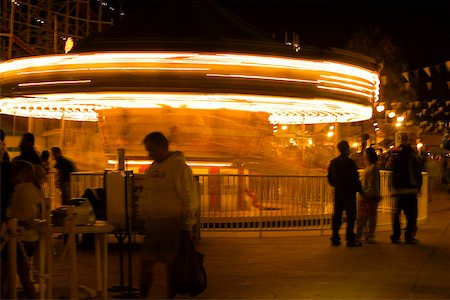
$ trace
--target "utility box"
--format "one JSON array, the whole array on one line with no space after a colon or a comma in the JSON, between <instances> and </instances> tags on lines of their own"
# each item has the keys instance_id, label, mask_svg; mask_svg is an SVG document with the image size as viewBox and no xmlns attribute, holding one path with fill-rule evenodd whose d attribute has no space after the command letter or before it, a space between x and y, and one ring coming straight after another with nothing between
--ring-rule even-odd
<instances>
[{"instance_id":1,"label":"utility box","mask_svg":"<svg viewBox=\"0 0 450 300\"><path fill-rule=\"evenodd\" d=\"M106 204L107 221L115 224L118 230L125 230L130 229L130 226L134 209L133 200L133 171L113 170L115 171L106 171L105 178Z\"/></svg>"}]
</instances>

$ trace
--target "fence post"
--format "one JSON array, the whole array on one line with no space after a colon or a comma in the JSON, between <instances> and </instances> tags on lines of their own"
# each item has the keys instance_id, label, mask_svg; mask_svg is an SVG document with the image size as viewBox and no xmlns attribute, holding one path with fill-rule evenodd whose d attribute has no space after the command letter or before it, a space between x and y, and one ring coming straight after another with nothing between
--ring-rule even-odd
<instances>
[{"instance_id":1,"label":"fence post","mask_svg":"<svg viewBox=\"0 0 450 300\"><path fill-rule=\"evenodd\" d=\"M51 199L47 197L45 199L46 214L45 217L47 221L45 224L45 236L47 245L46 250L47 250L46 255L47 261L46 259L47 292L47 299L53 299L52 292L53 287L52 282L51 271L52 273L52 259L53 255L52 240L52 233L51 210Z\"/></svg>"},{"instance_id":2,"label":"fence post","mask_svg":"<svg viewBox=\"0 0 450 300\"><path fill-rule=\"evenodd\" d=\"M69 250L69 277L70 295L70 299L78 299L78 292L77 265L76 267L77 260L76 243L75 239L74 226L74 221L75 215L74 210L75 206L68 206L67 215L65 222L66 227L68 235L67 245Z\"/></svg>"},{"instance_id":3,"label":"fence post","mask_svg":"<svg viewBox=\"0 0 450 300\"><path fill-rule=\"evenodd\" d=\"M259 177L260 181L259 187L259 191L257 195L259 195L260 196L256 198L256 201L259 202L258 205L259 212L258 217L258 237L261 238L262 236L262 229L263 231L262 224L262 205L263 187L263 177ZM258 199L259 197L259 201Z\"/></svg>"},{"instance_id":4,"label":"fence post","mask_svg":"<svg viewBox=\"0 0 450 300\"><path fill-rule=\"evenodd\" d=\"M13 218L7 220L7 226L9 233L10 237L8 243L8 260L9 260L8 264L9 268L8 267L9 272L8 277L9 277L8 282L9 297L12 299L17 299L16 281L17 267L17 219Z\"/></svg>"},{"instance_id":5,"label":"fence post","mask_svg":"<svg viewBox=\"0 0 450 300\"><path fill-rule=\"evenodd\" d=\"M322 237L324 234L324 230L325 212L325 195L326 197L325 188L325 184L322 176L317 178L321 178L319 186L319 193L321 200L320 199L321 211L321 218L320 216L321 221L320 234Z\"/></svg>"}]
</instances>

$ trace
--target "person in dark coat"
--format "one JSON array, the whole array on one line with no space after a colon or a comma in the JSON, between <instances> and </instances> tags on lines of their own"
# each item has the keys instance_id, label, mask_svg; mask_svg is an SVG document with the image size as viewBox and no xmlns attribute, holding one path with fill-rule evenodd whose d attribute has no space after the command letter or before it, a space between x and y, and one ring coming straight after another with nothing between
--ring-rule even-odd
<instances>
[{"instance_id":1,"label":"person in dark coat","mask_svg":"<svg viewBox=\"0 0 450 300\"><path fill-rule=\"evenodd\" d=\"M21 142L19 146L20 150L20 155L14 158L14 160L22 160L27 161L35 165L41 165L41 160L35 148L35 138L33 134L29 132L28 132L24 134L23 135Z\"/></svg>"},{"instance_id":2,"label":"person in dark coat","mask_svg":"<svg viewBox=\"0 0 450 300\"><path fill-rule=\"evenodd\" d=\"M328 182L335 188L334 207L332 222L332 231L331 244L334 246L338 246L341 244L340 240L339 231L342 224L342 219L343 211L346 211L347 219L346 239L348 247L362 246L362 243L356 240L354 229L356 217L356 191L363 195L361 183L355 162L349 158L350 151L350 147L347 141L343 140L337 144L340 155L332 160L328 168Z\"/></svg>"},{"instance_id":3,"label":"person in dark coat","mask_svg":"<svg viewBox=\"0 0 450 300\"><path fill-rule=\"evenodd\" d=\"M34 181L35 185L41 188L44 180L46 176L39 154L35 148L35 138L33 133L27 132L23 136L19 146L20 150L20 155L15 157L12 161L20 160L26 161L32 164L33 166L35 176Z\"/></svg>"},{"instance_id":4,"label":"person in dark coat","mask_svg":"<svg viewBox=\"0 0 450 300\"><path fill-rule=\"evenodd\" d=\"M58 147L52 147L50 151L53 157L56 162L54 167L57 171L57 179L56 183L57 187L61 190L62 205L68 205L70 201L70 173L78 171L75 165L73 162L62 155L62 150Z\"/></svg>"},{"instance_id":5,"label":"person in dark coat","mask_svg":"<svg viewBox=\"0 0 450 300\"><path fill-rule=\"evenodd\" d=\"M415 150L408 143L408 138L407 134L402 134L401 139L401 145L394 152L392 172L393 174L393 185L396 198L396 203L393 218L393 233L390 238L392 243L396 244L401 242L400 238L401 234L400 214L403 209L406 219L405 244L415 244L419 241L415 238L417 230L418 203L418 199L417 195L421 189L422 181L421 166Z\"/></svg>"}]
</instances>

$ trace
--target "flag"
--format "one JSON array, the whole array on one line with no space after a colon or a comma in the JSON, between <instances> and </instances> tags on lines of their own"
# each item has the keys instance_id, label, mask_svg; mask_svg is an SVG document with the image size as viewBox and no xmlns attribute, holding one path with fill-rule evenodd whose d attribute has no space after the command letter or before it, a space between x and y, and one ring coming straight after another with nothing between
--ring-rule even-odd
<instances>
[{"instance_id":1,"label":"flag","mask_svg":"<svg viewBox=\"0 0 450 300\"><path fill-rule=\"evenodd\" d=\"M409 81L409 73L407 72L403 72L402 74L404 78L405 78L408 83ZM448 70L448 67L447 68Z\"/></svg>"}]
</instances>

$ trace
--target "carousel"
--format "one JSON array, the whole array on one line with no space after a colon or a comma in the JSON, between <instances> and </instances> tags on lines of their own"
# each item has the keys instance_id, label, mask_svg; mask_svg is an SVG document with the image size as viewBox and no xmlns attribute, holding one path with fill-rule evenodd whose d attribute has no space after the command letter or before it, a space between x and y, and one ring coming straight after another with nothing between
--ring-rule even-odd
<instances>
[{"instance_id":1,"label":"carousel","mask_svg":"<svg viewBox=\"0 0 450 300\"><path fill-rule=\"evenodd\" d=\"M116 149L125 149L127 161L130 168L148 164L142 141L145 135L152 131L161 131L169 137L172 148L183 151L191 165L208 167L269 166L280 157L287 162L297 160L297 150L311 145L313 139L307 135L312 128L371 119L374 102L378 101L379 79L373 63L368 59L359 55L339 50L320 50L295 44L288 45L275 41L218 4L184 1L173 3L156 3L130 16L116 26L80 41L75 39L75 46L66 54L51 55L14 59L0 63L0 76L2 83L0 102L1 114L34 119L42 123L60 119L58 134L64 138L53 138L50 130L45 133L50 144L59 143L66 153L86 169L100 169L116 164ZM295 125L304 130L298 136L299 143L281 144L275 137L274 128ZM306 159L293 173L313 167Z\"/></svg>"}]
</instances>

